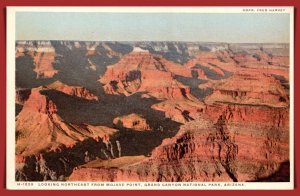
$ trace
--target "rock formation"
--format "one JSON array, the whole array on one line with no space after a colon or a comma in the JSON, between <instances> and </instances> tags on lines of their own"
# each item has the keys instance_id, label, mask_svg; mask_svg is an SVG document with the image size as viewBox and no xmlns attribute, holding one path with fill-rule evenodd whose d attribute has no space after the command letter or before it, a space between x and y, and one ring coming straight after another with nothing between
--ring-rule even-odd
<instances>
[{"instance_id":1,"label":"rock formation","mask_svg":"<svg viewBox=\"0 0 300 196\"><path fill-rule=\"evenodd\" d=\"M47 85L47 88L56 90L72 96L75 96L83 99L92 100L98 101L100 99L92 93L87 89L83 87L79 86L70 86L63 83L59 81L57 81L49 85Z\"/></svg>"},{"instance_id":2,"label":"rock formation","mask_svg":"<svg viewBox=\"0 0 300 196\"><path fill-rule=\"evenodd\" d=\"M61 145L68 146L72 146L78 142L88 138L95 138L93 139L103 138L105 134L109 135L117 131L103 126L96 126L85 124L78 125L65 122L57 113L57 108L54 102L45 95L41 94L41 91L48 90L41 87L32 89L31 93L22 110L16 118L16 153L21 154L25 156L39 153L42 151L49 151L58 149Z\"/></svg>"},{"instance_id":3,"label":"rock formation","mask_svg":"<svg viewBox=\"0 0 300 196\"><path fill-rule=\"evenodd\" d=\"M117 64L113 65L107 67L107 70L103 76L98 80L104 85L104 89L106 93L113 94L124 94L127 96L137 92L146 92L150 95L157 98L162 99L164 98L171 99L177 98L175 99L185 98L190 96L189 87L185 86L173 78L174 74L175 75L191 76L191 70L182 66L168 61L159 57L154 56L147 51L134 50L133 52L123 57Z\"/></svg>"},{"instance_id":4,"label":"rock formation","mask_svg":"<svg viewBox=\"0 0 300 196\"><path fill-rule=\"evenodd\" d=\"M207 182L214 181L228 182L245 181L254 181L270 175L276 171L284 161L288 160L288 153L289 149L288 142L288 132L275 128L265 128L261 127L258 132L257 127L245 126L240 126L233 124L229 125L224 115L221 115L215 124L208 120L200 119L187 123L183 126L176 136L170 139L165 139L161 145L152 151L152 156L135 162L135 164L116 165L107 163L105 165L101 162L95 167L92 165L86 165L72 173L69 180L74 181L82 180L101 181L160 181L175 182L182 181L186 182L195 181ZM118 159L114 160L117 164Z\"/></svg>"},{"instance_id":5,"label":"rock formation","mask_svg":"<svg viewBox=\"0 0 300 196\"><path fill-rule=\"evenodd\" d=\"M33 59L35 67L34 71L36 72L36 77L37 79L42 78L51 78L56 74L59 72L54 67L55 59L56 55L54 47L52 46L50 42L42 41L35 44L31 43L24 43L24 45L21 44L17 46L16 51L16 56L22 56L26 54L30 55Z\"/></svg>"},{"instance_id":6,"label":"rock formation","mask_svg":"<svg viewBox=\"0 0 300 196\"><path fill-rule=\"evenodd\" d=\"M275 78L272 74L279 73L286 78L286 76L280 72L278 67L272 67L270 73L263 67L259 67L255 70L243 67L253 67L251 63L260 62L259 66L266 66L274 58L261 51L259 58L255 55L246 55L243 60L228 50L217 50L201 53L194 59L187 62L185 66L197 73L191 76L182 74L182 76L208 80L209 82L199 85L199 88L212 88L212 94L207 95L203 103L192 98L182 99L168 99L152 106L152 108L164 112L166 117L183 124L179 132L174 137L164 140L161 145L153 150L150 157L137 161L133 164L125 164L120 167L116 165L111 166L105 161L93 162L97 167L88 164L73 172L69 179L75 181L84 177L86 173L92 174L86 178L95 181L235 181L258 181L262 179L267 179L279 170L283 164L289 160L289 96L281 81ZM111 74L118 73L113 67L109 69ZM281 180L287 180L284 176L277 179Z\"/></svg>"},{"instance_id":7,"label":"rock formation","mask_svg":"<svg viewBox=\"0 0 300 196\"><path fill-rule=\"evenodd\" d=\"M190 182L289 181L290 127L289 61L288 44L245 44L162 42L119 42L45 41L18 41L16 45L17 71L16 106L16 181L121 181L174 182L185 181Z\"/></svg>"},{"instance_id":8,"label":"rock formation","mask_svg":"<svg viewBox=\"0 0 300 196\"><path fill-rule=\"evenodd\" d=\"M146 119L141 116L142 115L134 114L135 113L124 116L118 117L117 117L113 120L113 124L117 126L126 127L124 128L132 129L138 131L147 131L151 130L148 124L147 123Z\"/></svg>"},{"instance_id":9,"label":"rock formation","mask_svg":"<svg viewBox=\"0 0 300 196\"><path fill-rule=\"evenodd\" d=\"M201 114L205 108L205 106L202 102L198 101L182 100L183 101L177 100L166 100L168 101L161 102L153 105L152 108L159 111L163 111L165 114L166 118L170 118L174 121L181 123L185 123L193 120L199 116L199 114Z\"/></svg>"},{"instance_id":10,"label":"rock formation","mask_svg":"<svg viewBox=\"0 0 300 196\"><path fill-rule=\"evenodd\" d=\"M258 71L256 72L252 72L244 70L244 71L235 72L233 76L225 80L216 83L213 87L214 91L211 95L207 96L205 101L207 104L214 103L223 103L257 105L266 105L272 107L284 107L288 105L288 96L285 91L280 82L270 75L263 74Z\"/></svg>"},{"instance_id":11,"label":"rock formation","mask_svg":"<svg viewBox=\"0 0 300 196\"><path fill-rule=\"evenodd\" d=\"M54 69L53 64L55 60L55 53L51 52L38 52L33 55L34 62L36 66L37 67L33 70L37 73L37 78L50 78L54 76L54 75L58 73L58 71Z\"/></svg>"}]
</instances>

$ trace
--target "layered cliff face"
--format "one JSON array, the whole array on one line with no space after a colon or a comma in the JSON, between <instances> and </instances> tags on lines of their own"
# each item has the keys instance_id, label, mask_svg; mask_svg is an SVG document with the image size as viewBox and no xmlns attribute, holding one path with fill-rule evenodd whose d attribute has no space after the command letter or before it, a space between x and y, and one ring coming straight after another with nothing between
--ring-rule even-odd
<instances>
[{"instance_id":1,"label":"layered cliff face","mask_svg":"<svg viewBox=\"0 0 300 196\"><path fill-rule=\"evenodd\" d=\"M47 85L47 88L56 90L72 96L78 97L83 99L90 100L98 101L100 99L92 93L87 89L83 87L79 86L70 86L63 83L59 81L57 81L51 84Z\"/></svg>"},{"instance_id":2,"label":"layered cliff face","mask_svg":"<svg viewBox=\"0 0 300 196\"><path fill-rule=\"evenodd\" d=\"M110 135L117 131L103 126L96 126L85 124L78 124L66 123L57 113L57 107L55 103L45 95L41 94L43 90L47 92L48 88L33 88L29 97L24 104L23 108L16 118L16 153L20 155L25 156L41 153L43 151L50 151L58 149L63 145L68 147L72 147L78 142L88 138L92 138L96 139L103 138L105 134Z\"/></svg>"},{"instance_id":3,"label":"layered cliff face","mask_svg":"<svg viewBox=\"0 0 300 196\"><path fill-rule=\"evenodd\" d=\"M245 70L236 72L232 77L216 83L211 87L215 90L212 94L206 97L205 102L208 104L215 103L226 103L256 105L264 105L272 107L286 107L289 102L289 98L280 82L270 75L264 74L258 71L250 71Z\"/></svg>"},{"instance_id":4,"label":"layered cliff face","mask_svg":"<svg viewBox=\"0 0 300 196\"><path fill-rule=\"evenodd\" d=\"M226 116L226 119L230 122L241 124L246 124L244 123L250 124L254 126L257 124L263 124L272 127L276 127L288 131L289 123L289 112L288 108L282 107L284 108L277 108L262 106L240 105L213 104L215 105L208 105L205 110L205 113L213 119L215 119L221 114L225 112Z\"/></svg>"},{"instance_id":5,"label":"layered cliff face","mask_svg":"<svg viewBox=\"0 0 300 196\"><path fill-rule=\"evenodd\" d=\"M47 91L55 91L64 93L68 96L72 96L89 101L93 101L98 100L97 97L90 93L87 89L66 85L60 82L56 82L51 85L32 89L20 112L16 117L16 180L64 180L70 173L74 167L94 159L97 157L106 158L113 155L109 145L112 145L109 139L119 131L116 129L100 125L93 125L85 123L78 124L73 122L67 122L59 114L59 109L56 104L51 98L47 96ZM21 100L20 95L18 100Z\"/></svg>"},{"instance_id":6,"label":"layered cliff face","mask_svg":"<svg viewBox=\"0 0 300 196\"><path fill-rule=\"evenodd\" d=\"M127 96L137 92L145 92L151 96L161 99L184 99L190 97L189 87L182 84L174 79L173 76L178 74L186 76L191 76L191 72L189 69L177 64L168 61L159 57L154 56L147 51L140 49L135 49L133 52L125 56L116 64L108 67L106 72L99 80L104 86L105 92L109 94L123 94Z\"/></svg>"},{"instance_id":7,"label":"layered cliff face","mask_svg":"<svg viewBox=\"0 0 300 196\"><path fill-rule=\"evenodd\" d=\"M55 60L55 52L37 52L33 54L34 64L35 62L36 67L34 70L37 74L37 78L51 78L56 74L58 73L58 70L55 70L53 66L53 64Z\"/></svg>"},{"instance_id":8,"label":"layered cliff face","mask_svg":"<svg viewBox=\"0 0 300 196\"><path fill-rule=\"evenodd\" d=\"M239 63L234 59L234 55L230 50L220 49L222 50L216 49L213 50L199 53L197 56L186 63L185 66L192 68L198 71L203 71L207 74L206 78L211 79L217 79L220 77L226 77L226 71L233 72L236 70L237 63ZM207 70L211 70L213 73L209 74Z\"/></svg>"},{"instance_id":9,"label":"layered cliff face","mask_svg":"<svg viewBox=\"0 0 300 196\"><path fill-rule=\"evenodd\" d=\"M257 69L261 72L267 74L274 74L283 76L285 79L289 80L288 70L289 64L289 56L286 50L285 46L275 46L278 52L274 52L268 45L259 47L255 47L251 46L238 46L236 49L234 45L230 45L224 48L213 48L212 50L198 53L195 57L185 63L185 66L189 67L198 72L198 75L205 79L211 79L216 80L221 78L228 77L232 73L238 71L242 68L248 68ZM247 70L251 72L251 69Z\"/></svg>"},{"instance_id":10,"label":"layered cliff face","mask_svg":"<svg viewBox=\"0 0 300 196\"><path fill-rule=\"evenodd\" d=\"M97 81L98 77L104 73L106 69L106 66L116 63L122 56L132 51L133 46L117 42L87 42L79 41L81 42L65 41L16 41L16 86L23 88L35 88L42 85L46 85L52 83L57 80L73 85L85 87L93 91L96 91L98 87Z\"/></svg>"},{"instance_id":11,"label":"layered cliff face","mask_svg":"<svg viewBox=\"0 0 300 196\"><path fill-rule=\"evenodd\" d=\"M207 96L204 101L206 105L205 113L215 119L223 112L226 112L226 117L227 119L235 122L253 124L265 124L270 126L279 127L287 129L289 126L289 94L285 87L281 82L271 75L252 70L240 69L239 71L235 72L233 76L227 79L204 85L200 85L201 88L212 88L213 90L212 94Z\"/></svg>"},{"instance_id":12,"label":"layered cliff face","mask_svg":"<svg viewBox=\"0 0 300 196\"><path fill-rule=\"evenodd\" d=\"M61 92L68 95L82 99L94 101L99 101L99 97L95 95L90 91L84 87L78 86L70 86L63 83L59 81L56 81L48 85L41 87L45 90L54 90L58 92ZM31 93L32 89L22 88L17 88L16 91L15 99L16 107L16 116L21 111L25 102L29 97Z\"/></svg>"},{"instance_id":13,"label":"layered cliff face","mask_svg":"<svg viewBox=\"0 0 300 196\"><path fill-rule=\"evenodd\" d=\"M174 121L181 123L185 123L193 120L203 113L205 106L202 102L195 100L194 101L188 100L168 100L152 105L151 108L152 108L159 111L163 111L165 113L165 117L168 118L172 119Z\"/></svg>"},{"instance_id":14,"label":"layered cliff face","mask_svg":"<svg viewBox=\"0 0 300 196\"><path fill-rule=\"evenodd\" d=\"M285 67L289 65L289 59L288 55L272 55L272 54L265 51L263 50L265 49L262 49L258 50L252 50L250 54L249 53L247 54L243 53L241 54L235 55L234 59L242 65L244 66L251 67L258 67L267 65L271 67Z\"/></svg>"},{"instance_id":15,"label":"layered cliff face","mask_svg":"<svg viewBox=\"0 0 300 196\"><path fill-rule=\"evenodd\" d=\"M136 160L136 157L127 157L125 161L118 158L111 162L123 162L121 165L110 164L105 160L100 160L84 165L72 173L69 180L76 181L81 178L93 181L235 181L258 181L262 179L273 181L272 176L276 175L289 160L289 95L283 83L288 81L274 77L273 73L281 73L278 75L288 78L285 71L281 69L279 64L270 66L270 73L267 72L266 67L272 61L273 57L261 51L259 60L254 54L258 51L251 49L251 53L241 58L232 51L225 47L199 53L194 59L187 62L184 66L190 70L192 75L175 73L164 66L166 71L170 72L190 87L196 85L201 89L211 89L211 93L204 96L203 103L193 97L186 99L167 99L159 103L152 105L153 109L164 112L166 117L183 124L178 132L174 137L163 140L162 144L153 150L150 157L146 157ZM276 180L283 181L289 180L287 175L279 175ZM259 61L257 70L246 68L251 66ZM208 81L198 83L197 79ZM119 73L112 69L111 74Z\"/></svg>"},{"instance_id":16,"label":"layered cliff face","mask_svg":"<svg viewBox=\"0 0 300 196\"><path fill-rule=\"evenodd\" d=\"M220 181L224 182L237 181L254 181L267 177L276 172L285 161L289 159L288 153L289 149L288 143L289 137L288 132L275 128L268 128L263 126L259 129L249 126L240 126L228 123L223 113L215 123L209 120L199 119L185 124L180 130L175 137L163 141L161 145L153 150L151 157L146 158L142 158L137 161L122 164L122 166L106 164L106 161L97 161L92 164L84 166L74 171L68 180L75 181L82 180L101 181L166 181L170 182L185 181ZM115 162L121 161L116 158Z\"/></svg>"},{"instance_id":17,"label":"layered cliff face","mask_svg":"<svg viewBox=\"0 0 300 196\"><path fill-rule=\"evenodd\" d=\"M29 55L33 58L33 61L35 66L34 70L36 73L36 77L37 79L42 78L51 78L56 74L59 72L54 67L54 66L56 54L54 47L52 46L50 42L41 41L43 42L38 42L34 44L33 42L24 43L19 44L16 48L16 56L20 56Z\"/></svg>"}]
</instances>

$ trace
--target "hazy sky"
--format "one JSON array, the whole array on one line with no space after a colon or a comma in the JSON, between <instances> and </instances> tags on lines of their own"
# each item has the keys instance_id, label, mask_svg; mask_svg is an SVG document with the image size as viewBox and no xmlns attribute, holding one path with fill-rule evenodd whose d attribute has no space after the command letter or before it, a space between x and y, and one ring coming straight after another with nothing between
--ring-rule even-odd
<instances>
[{"instance_id":1,"label":"hazy sky","mask_svg":"<svg viewBox=\"0 0 300 196\"><path fill-rule=\"evenodd\" d=\"M16 40L88 40L111 41L190 41L235 42L282 42L289 43L289 14L270 14L272 13L262 14L258 13L254 14L205 14L181 13L177 14L167 13L66 13L58 12L54 13L46 12L17 12L16 17Z\"/></svg>"}]
</instances>

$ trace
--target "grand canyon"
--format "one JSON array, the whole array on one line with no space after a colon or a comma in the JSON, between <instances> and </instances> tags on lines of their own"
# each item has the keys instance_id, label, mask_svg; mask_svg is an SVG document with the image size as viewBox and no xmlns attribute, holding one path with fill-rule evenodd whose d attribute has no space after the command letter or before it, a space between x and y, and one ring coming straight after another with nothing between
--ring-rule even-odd
<instances>
[{"instance_id":1,"label":"grand canyon","mask_svg":"<svg viewBox=\"0 0 300 196\"><path fill-rule=\"evenodd\" d=\"M15 123L15 181L95 181L124 182L267 182L290 181L290 125L289 44L265 43L166 42L142 42L52 41L16 41L15 48L16 73L15 104L16 108Z\"/></svg>"}]
</instances>

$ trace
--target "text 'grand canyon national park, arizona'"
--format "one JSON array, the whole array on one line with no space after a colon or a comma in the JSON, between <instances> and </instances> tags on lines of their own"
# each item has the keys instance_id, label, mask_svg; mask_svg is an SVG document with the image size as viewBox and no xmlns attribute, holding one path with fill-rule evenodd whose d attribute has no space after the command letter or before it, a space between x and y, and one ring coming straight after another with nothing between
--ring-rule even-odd
<instances>
[{"instance_id":1,"label":"text 'grand canyon national park, arizona'","mask_svg":"<svg viewBox=\"0 0 300 196\"><path fill-rule=\"evenodd\" d=\"M14 67L13 80L15 80L12 100L15 112L12 122L16 125L8 130L13 136L13 158L14 162L13 179L15 183L28 182L160 182L222 182L247 183L291 182L292 149L291 108L292 97L291 90L293 81L291 74L292 59L290 29L291 8L284 8L290 12L277 13L243 12L242 8L236 8L240 13L176 13L70 12L15 12Z\"/></svg>"}]
</instances>

